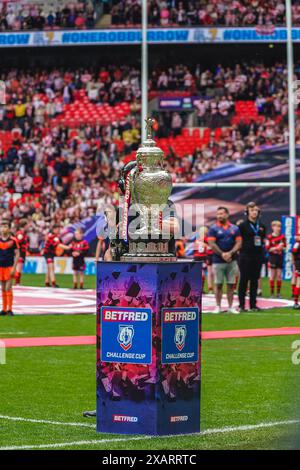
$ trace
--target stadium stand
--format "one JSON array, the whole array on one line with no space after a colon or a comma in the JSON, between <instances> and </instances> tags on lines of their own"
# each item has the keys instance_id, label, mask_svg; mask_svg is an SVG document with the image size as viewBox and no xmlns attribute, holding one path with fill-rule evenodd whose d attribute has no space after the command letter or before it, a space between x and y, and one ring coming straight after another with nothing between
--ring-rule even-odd
<instances>
[{"instance_id":1,"label":"stadium stand","mask_svg":"<svg viewBox=\"0 0 300 470\"><path fill-rule=\"evenodd\" d=\"M141 25L141 0L108 0L104 2L99 0L82 0L78 1L62 0L24 0L14 1L3 1L0 5L0 27L1 31L12 30L52 30L64 28L77 28L75 29L102 27L135 27ZM216 0L207 1L203 0L192 1L188 0L150 0L148 9L149 25L153 27L192 26L198 27L205 26L247 27L267 28L269 33L272 27L276 25L283 25L285 21L285 6L283 1L270 0L266 2L262 0L224 0L220 1ZM294 25L300 25L300 0L295 0L292 7Z\"/></svg>"},{"instance_id":2,"label":"stadium stand","mask_svg":"<svg viewBox=\"0 0 300 470\"><path fill-rule=\"evenodd\" d=\"M177 0L173 1L165 0L151 0L149 3L149 24L153 26L198 26L255 26L264 26L271 27L274 25L282 25L285 21L285 6L283 1L271 0L267 2L263 0L235 0L237 1L225 0L221 1L215 0L208 1L204 0L193 1L185 0ZM140 2L137 0L112 0L111 21L112 26L132 27L141 24L141 13ZM293 2L293 16L294 24L299 24L300 16L300 12L299 1Z\"/></svg>"},{"instance_id":3,"label":"stadium stand","mask_svg":"<svg viewBox=\"0 0 300 470\"><path fill-rule=\"evenodd\" d=\"M99 15L99 7L101 3L97 0L84 0L71 2L68 0L52 0L48 1L36 0L23 0L19 1L14 1L6 2L4 1L0 3L0 30L4 31L9 30L15 31L20 30L41 30L45 29L52 30L64 28L74 28L78 29L85 28L91 28L95 27L97 19Z\"/></svg>"},{"instance_id":4,"label":"stadium stand","mask_svg":"<svg viewBox=\"0 0 300 470\"><path fill-rule=\"evenodd\" d=\"M140 141L140 73L133 67L108 66L94 69L11 70L2 76L6 85L6 104L0 107L0 215L5 216L11 214L16 220L25 216L34 223L32 251L38 239L42 239L50 220L66 224L96 213L102 203L117 203L117 188L115 182L123 165L134 157ZM258 63L252 64L247 63L225 68L220 65L213 69L190 68L185 65L176 65L165 70L155 69L150 72L149 89L156 96L167 93L182 92L188 97L195 93L200 95L194 112L199 121L194 128L187 127L185 114L177 112L159 113L157 139L167 158L167 164L176 182L189 182L227 162L240 162L247 153L259 150L261 146L287 143L288 138L287 125L287 103L284 85L286 70L284 64L278 63L268 67ZM295 131L300 142L299 122Z\"/></svg>"}]
</instances>

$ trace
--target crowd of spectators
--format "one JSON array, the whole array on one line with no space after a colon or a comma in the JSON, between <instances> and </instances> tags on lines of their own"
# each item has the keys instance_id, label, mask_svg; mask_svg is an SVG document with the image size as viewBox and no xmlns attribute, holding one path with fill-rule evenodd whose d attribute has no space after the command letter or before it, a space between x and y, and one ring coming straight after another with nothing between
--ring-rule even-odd
<instances>
[{"instance_id":1,"label":"crowd of spectators","mask_svg":"<svg viewBox=\"0 0 300 470\"><path fill-rule=\"evenodd\" d=\"M149 20L149 24L153 26L210 26L214 25L219 26L263 26L283 25L285 22L285 2L282 0L217 0L198 0L194 1L188 0L150 0L148 10ZM113 0L113 5L111 11L111 17L112 25L136 25L141 23L141 0ZM296 0L293 4L292 8L294 24L300 24L300 2Z\"/></svg>"},{"instance_id":2,"label":"crowd of spectators","mask_svg":"<svg viewBox=\"0 0 300 470\"><path fill-rule=\"evenodd\" d=\"M13 69L6 73L1 73L1 79L5 84L5 93L6 101L5 105L0 107L0 127L5 130L14 128L14 126L25 127L26 132L32 124L42 124L63 113L64 105L74 102L77 92L83 90L91 103L98 104L106 103L113 105L124 101L133 103L140 98L140 73L137 69L126 66L119 67L111 66L97 69L66 70L56 69L50 71L44 70L28 70L22 71ZM138 112L140 108L138 102L131 107Z\"/></svg>"},{"instance_id":3,"label":"crowd of spectators","mask_svg":"<svg viewBox=\"0 0 300 470\"><path fill-rule=\"evenodd\" d=\"M34 125L27 134L23 131L20 136L15 137L5 159L2 159L2 171L0 175L0 216L5 216L9 214L16 220L25 217L33 230L31 251L37 248L50 225L55 222L64 225L78 222L101 211L106 204L117 203L117 182L121 165L112 138L113 126L104 126L94 129L84 126L76 132L68 128L56 128L48 129L38 125ZM135 120L131 119L124 128L134 128ZM120 133L124 130L120 124Z\"/></svg>"},{"instance_id":4,"label":"crowd of spectators","mask_svg":"<svg viewBox=\"0 0 300 470\"><path fill-rule=\"evenodd\" d=\"M140 71L136 68L128 66L108 66L99 68L87 69L22 70L11 70L7 73L3 72L0 77L5 84L6 105L0 107L0 128L5 130L24 125L28 129L32 123L41 125L63 113L64 106L74 102L78 92L83 91L91 103L96 105L107 104L112 106L124 102L130 103L132 113L136 115L140 110L141 87L140 82ZM278 62L270 66L259 64L239 63L232 67L217 66L211 69L203 68L199 65L192 67L182 64L167 68L158 67L151 71L148 85L149 93L155 95L171 91L175 93L186 92L191 96L199 96L195 103L199 126L216 127L228 126L235 109L235 103L239 100L251 100L255 102L259 114L273 117L280 116L285 118L288 110L287 99L287 69L285 64ZM300 65L295 68L296 78L300 76ZM178 128L183 127L180 121Z\"/></svg>"},{"instance_id":5,"label":"crowd of spectators","mask_svg":"<svg viewBox=\"0 0 300 470\"><path fill-rule=\"evenodd\" d=\"M114 144L113 135L132 131L137 137L137 143L140 139L139 125L135 118L129 118L122 124L93 128L84 126L76 131L64 127L48 129L35 125L25 139L25 133L14 140L5 160L5 167L0 174L0 216L10 216L17 220L24 217L30 222L30 252L35 253L51 223L56 222L63 226L80 221L101 211L108 204L117 204L118 198L117 181L124 163L123 157ZM253 122L247 125L242 123L224 129L220 140L212 133L209 143L198 148L182 157L177 156L171 148L166 155L166 166L172 174L174 182L189 182L225 163L241 162L244 156L266 145L283 144L288 142L288 127L282 123L278 125L269 117L265 123L259 125ZM297 123L296 140L300 142L300 123Z\"/></svg>"},{"instance_id":6,"label":"crowd of spectators","mask_svg":"<svg viewBox=\"0 0 300 470\"><path fill-rule=\"evenodd\" d=\"M1 79L6 83L6 104L0 107L0 125L2 129L0 141L0 216L9 213L16 219L26 217L32 224L32 251L48 228L50 222L74 223L98 212L107 203L117 204L117 180L125 161L132 151L137 149L140 142L140 78L139 73L135 68L111 66L90 70L35 70L3 72ZM208 125L205 119L213 114L212 109L222 114L226 108L229 116L233 113L235 100L245 97L254 101L259 112L265 119L261 122L239 122L233 125L228 120L220 125L222 134L212 131L209 139L184 155L177 155L171 145L166 154L166 164L173 176L174 182L191 181L225 163L242 161L245 155L265 146L288 143L286 95L285 91L286 67L278 63L269 68L262 65L239 64L230 68L217 67L210 70L179 65L169 69L152 71L148 89L153 92L163 92L172 88L172 80L176 81L176 89L183 91L195 91L200 95L196 107L200 126ZM52 125L53 117L62 114L65 105L74 102L79 91L84 91L90 100L97 105L108 101L112 105L124 100L132 104L130 116L106 124L82 125L75 129L62 125ZM168 112L158 114L158 138L176 137L187 124L187 113ZM296 140L300 143L300 127L298 121L296 129ZM205 113L200 117L201 103L205 105ZM6 134L11 136L9 143ZM296 67L297 77L300 70Z\"/></svg>"},{"instance_id":7,"label":"crowd of spectators","mask_svg":"<svg viewBox=\"0 0 300 470\"><path fill-rule=\"evenodd\" d=\"M222 164L235 162L242 163L245 156L260 150L264 147L288 143L288 127L285 123L276 124L274 120L270 118L262 124L257 124L253 122L246 124L242 122L239 124L223 129L221 139L217 138L213 131L209 143L200 147L202 148L196 148L194 152L183 157L179 157L171 151L168 156L168 168L176 177L175 182L190 182L195 181L198 177L207 173L217 168ZM296 142L300 144L300 122L297 122L296 131Z\"/></svg>"},{"instance_id":8,"label":"crowd of spectators","mask_svg":"<svg viewBox=\"0 0 300 470\"><path fill-rule=\"evenodd\" d=\"M200 99L195 102L199 126L217 127L228 126L235 109L235 102L239 100L254 100L259 114L274 117L281 116L286 119L288 110L287 87L287 66L279 61L270 66L260 63L253 64L245 63L239 63L232 67L224 67L219 64L211 69L201 68L199 64L193 68L183 65L178 65L165 69L157 69L152 72L149 83L149 90L163 93L168 90L189 92L193 96L198 95ZM300 76L300 68L298 64L295 69L296 76Z\"/></svg>"},{"instance_id":9,"label":"crowd of spectators","mask_svg":"<svg viewBox=\"0 0 300 470\"><path fill-rule=\"evenodd\" d=\"M11 2L0 1L0 30L4 31L33 30L42 30L46 29L50 30L66 28L74 28L78 29L85 28L92 28L96 25L97 13L95 7L98 2L89 0L73 1L63 1L59 2L56 0L31 2L24 0Z\"/></svg>"},{"instance_id":10,"label":"crowd of spectators","mask_svg":"<svg viewBox=\"0 0 300 470\"><path fill-rule=\"evenodd\" d=\"M141 0L88 0L72 1L64 0L60 2L56 0L22 0L20 1L1 1L0 6L0 30L49 30L65 28L93 28L97 26L101 7L105 7L104 12L110 14L111 26L133 26L141 24ZM271 27L285 24L285 2L281 0L209 0L148 0L148 17L150 26L201 26L234 26ZM293 21L295 25L300 25L300 0L294 0L292 7Z\"/></svg>"}]
</instances>

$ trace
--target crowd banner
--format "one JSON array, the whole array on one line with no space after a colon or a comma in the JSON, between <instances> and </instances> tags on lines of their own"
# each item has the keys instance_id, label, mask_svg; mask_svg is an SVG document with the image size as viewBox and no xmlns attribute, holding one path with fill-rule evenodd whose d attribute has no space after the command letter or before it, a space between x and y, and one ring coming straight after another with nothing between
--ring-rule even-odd
<instances>
[{"instance_id":1,"label":"crowd banner","mask_svg":"<svg viewBox=\"0 0 300 470\"><path fill-rule=\"evenodd\" d=\"M40 31L0 32L0 47L23 47L52 46L69 46L129 44L141 44L142 38L142 34L140 29L90 29L85 30L58 30L54 31L48 30ZM287 39L287 32L285 27L274 27L265 29L241 27L242 28L206 27L200 28L149 28L147 34L149 44L155 44L184 43L182 44L209 43L284 43ZM293 28L292 33L293 42L300 42L300 28Z\"/></svg>"},{"instance_id":2,"label":"crowd banner","mask_svg":"<svg viewBox=\"0 0 300 470\"><path fill-rule=\"evenodd\" d=\"M28 274L46 274L46 262L44 257L40 256L27 256L23 269L23 273ZM56 274L73 274L72 265L72 257L56 257L54 266ZM85 258L85 263L86 267L85 272L86 275L95 275L96 273L95 259L91 257L89 258Z\"/></svg>"}]
</instances>

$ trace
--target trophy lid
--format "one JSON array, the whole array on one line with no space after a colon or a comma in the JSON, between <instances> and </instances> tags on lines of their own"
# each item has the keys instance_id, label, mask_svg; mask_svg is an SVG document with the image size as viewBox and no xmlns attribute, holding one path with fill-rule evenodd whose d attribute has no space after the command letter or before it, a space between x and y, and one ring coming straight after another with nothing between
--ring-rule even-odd
<instances>
[{"instance_id":1,"label":"trophy lid","mask_svg":"<svg viewBox=\"0 0 300 470\"><path fill-rule=\"evenodd\" d=\"M143 141L141 145L137 151L137 163L153 163L158 160L160 160L164 157L164 153L161 148L157 147L155 142L153 138L153 127L155 120L150 117L145 119L146 125L146 129L147 133L146 140Z\"/></svg>"}]
</instances>

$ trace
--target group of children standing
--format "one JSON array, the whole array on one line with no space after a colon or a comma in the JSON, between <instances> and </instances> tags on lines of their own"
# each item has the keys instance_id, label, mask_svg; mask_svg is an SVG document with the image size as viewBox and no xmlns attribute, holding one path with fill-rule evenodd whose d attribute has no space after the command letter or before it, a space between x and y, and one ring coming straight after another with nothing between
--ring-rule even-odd
<instances>
[{"instance_id":1,"label":"group of children standing","mask_svg":"<svg viewBox=\"0 0 300 470\"><path fill-rule=\"evenodd\" d=\"M13 312L12 308L13 304L13 283L20 284L23 267L26 259L26 255L28 247L27 226L26 220L21 220L14 235L11 232L11 224L9 220L3 219L0 224L0 279L2 291L2 308L0 315L12 316ZM60 225L54 225L46 237L44 247L41 254L44 256L46 263L45 287L58 287L56 281L54 265L55 256L59 256L66 252L69 253L73 261L72 267L73 271L73 289L84 289L85 258L90 248L88 243L83 237L83 233L80 228L76 229L74 235L72 242L68 245L62 243L59 235L60 229Z\"/></svg>"},{"instance_id":2,"label":"group of children standing","mask_svg":"<svg viewBox=\"0 0 300 470\"><path fill-rule=\"evenodd\" d=\"M46 271L45 284L46 287L58 287L56 283L54 264L55 256L61 255L66 251L72 256L73 262L72 266L73 272L73 288L76 289L79 287L83 290L84 286L85 258L89 250L89 244L83 237L83 233L80 228L76 229L74 234L74 238L70 245L63 244L60 239L59 235L60 227L59 225L54 225L52 231L47 235L43 252L46 262L47 267Z\"/></svg>"}]
</instances>

